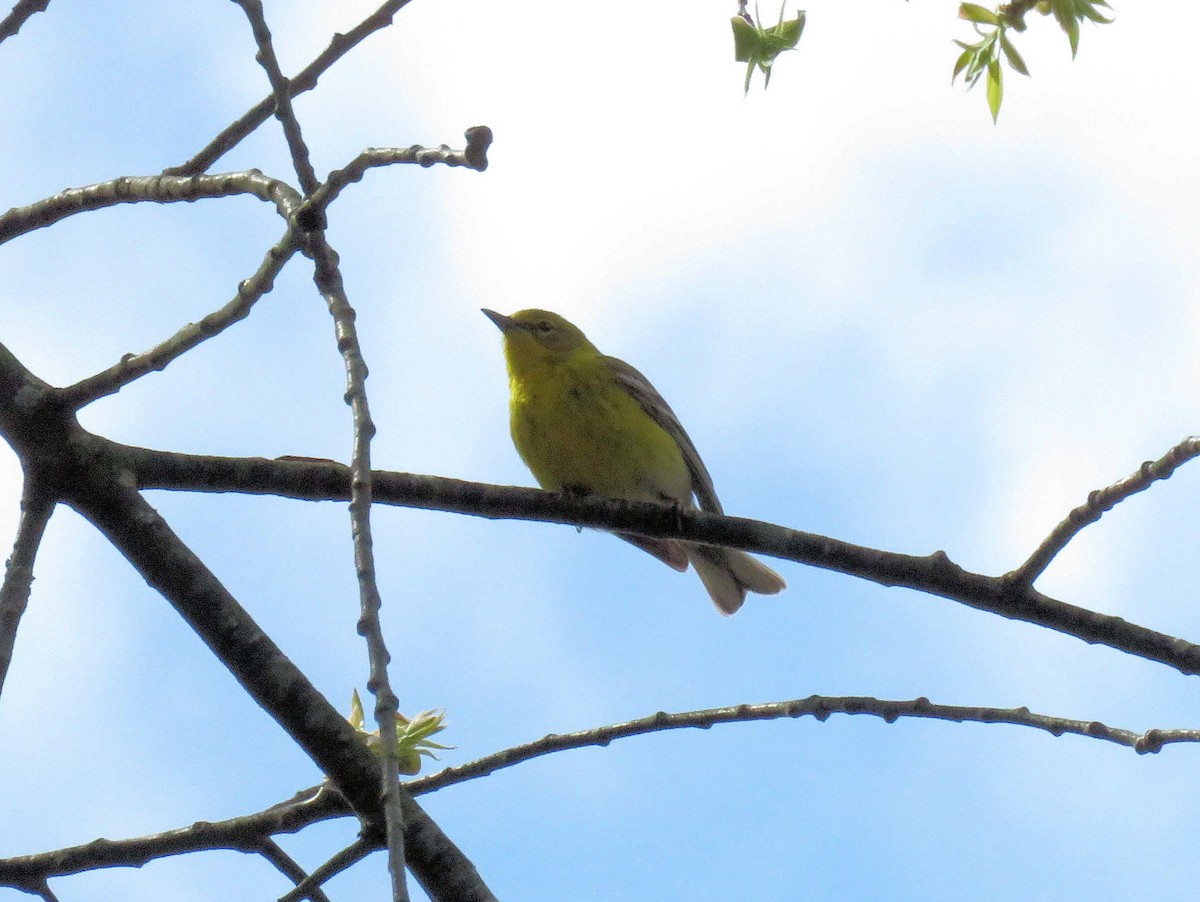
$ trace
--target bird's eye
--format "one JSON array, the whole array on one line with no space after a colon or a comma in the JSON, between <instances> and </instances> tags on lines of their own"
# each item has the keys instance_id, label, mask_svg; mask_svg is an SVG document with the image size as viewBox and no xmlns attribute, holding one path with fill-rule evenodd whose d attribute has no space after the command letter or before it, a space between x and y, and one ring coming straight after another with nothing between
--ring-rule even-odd
<instances>
[{"instance_id":1,"label":"bird's eye","mask_svg":"<svg viewBox=\"0 0 1200 902\"><path fill-rule=\"evenodd\" d=\"M543 334L549 334L552 330L552 325L546 320L538 321L537 330Z\"/></svg>"}]
</instances>

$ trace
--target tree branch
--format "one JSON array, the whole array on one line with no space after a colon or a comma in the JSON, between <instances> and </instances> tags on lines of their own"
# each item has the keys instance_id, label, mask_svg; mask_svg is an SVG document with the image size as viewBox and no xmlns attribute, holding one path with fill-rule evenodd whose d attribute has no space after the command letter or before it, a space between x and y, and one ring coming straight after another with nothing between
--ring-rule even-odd
<instances>
[{"instance_id":1,"label":"tree branch","mask_svg":"<svg viewBox=\"0 0 1200 902\"><path fill-rule=\"evenodd\" d=\"M179 176L128 176L77 188L71 188L26 206L12 208L0 216L0 244L25 234L54 224L72 215L122 204L145 202L162 203L191 202L202 199L220 198L239 195L250 195L275 205L280 216L287 219L300 203L300 196L286 183L266 176L255 170L213 175Z\"/></svg>"},{"instance_id":2,"label":"tree branch","mask_svg":"<svg viewBox=\"0 0 1200 902\"><path fill-rule=\"evenodd\" d=\"M235 296L221 308L205 316L198 323L188 323L176 333L158 345L140 354L126 354L113 366L62 390L62 399L70 409L75 410L113 393L151 371L161 371L183 354L248 316L253 306L273 288L275 278L299 248L296 232L290 226L280 241L269 249L258 269L250 278L239 283Z\"/></svg>"},{"instance_id":3,"label":"tree branch","mask_svg":"<svg viewBox=\"0 0 1200 902\"><path fill-rule=\"evenodd\" d=\"M372 842L360 836L355 842L341 851L314 871L312 875L297 884L295 888L280 898L277 902L295 902L310 897L314 891L319 892L319 887L333 877L357 863L379 847L378 842Z\"/></svg>"},{"instance_id":4,"label":"tree branch","mask_svg":"<svg viewBox=\"0 0 1200 902\"><path fill-rule=\"evenodd\" d=\"M1007 576L1016 584L1032 585L1070 541L1087 526L1097 521L1108 511L1131 496L1148 488L1156 481L1168 479L1178 467L1200 455L1200 437L1189 437L1176 444L1158 461L1147 461L1132 475L1106 488L1090 492L1086 503L1072 510L1041 544L1026 562Z\"/></svg>"},{"instance_id":5,"label":"tree branch","mask_svg":"<svg viewBox=\"0 0 1200 902\"><path fill-rule=\"evenodd\" d=\"M17 34L26 21L38 12L44 12L48 7L50 0L18 0L12 10L0 22L0 42Z\"/></svg>"},{"instance_id":6,"label":"tree branch","mask_svg":"<svg viewBox=\"0 0 1200 902\"><path fill-rule=\"evenodd\" d=\"M49 852L0 860L0 885L17 886L109 867L139 867L156 859L201 851L224 850L257 853L273 834L296 832L314 823L333 817L352 816L353 812L344 797L330 787L321 786L298 794L292 799L261 812L218 822L200 821L186 827L148 836L118 840L99 839L89 843Z\"/></svg>"},{"instance_id":7,"label":"tree branch","mask_svg":"<svg viewBox=\"0 0 1200 902\"><path fill-rule=\"evenodd\" d=\"M377 471L373 480L376 503L467 514L494 519L533 520L703 542L756 552L846 574L887 586L913 589L1016 620L1028 622L1167 665L1189 675L1200 673L1199 645L1050 597L1010 579L971 572L953 563L944 552L915 556L865 547L828 537L754 520L631 501L564 498L535 489L496 486L440 477ZM306 500L346 500L350 488L346 467L332 462L221 458L168 453L123 446L141 488L267 494Z\"/></svg>"},{"instance_id":8,"label":"tree branch","mask_svg":"<svg viewBox=\"0 0 1200 902\"><path fill-rule=\"evenodd\" d=\"M381 824L380 766L353 729L258 626L219 581L133 488L134 479L121 448L82 429L58 391L26 370L5 346L0 345L0 432L13 447L26 471L34 470L47 481L47 490L78 511L104 534L146 580L168 600L261 707L283 727L347 798L369 833ZM409 866L434 899L491 899L491 895L472 864L403 790L401 794Z\"/></svg>"},{"instance_id":9,"label":"tree branch","mask_svg":"<svg viewBox=\"0 0 1200 902\"><path fill-rule=\"evenodd\" d=\"M0 695L2 692L14 650L16 634L30 595L33 581L33 565L47 524L56 504L56 499L33 473L26 472L21 501L21 514L12 553L6 563L6 571L0 590Z\"/></svg>"},{"instance_id":10,"label":"tree branch","mask_svg":"<svg viewBox=\"0 0 1200 902\"><path fill-rule=\"evenodd\" d=\"M377 583L370 518L373 494L369 444L377 431L370 414L365 383L368 371L357 335L354 310L347 299L336 254L320 229L310 234L309 254L315 261L314 279L333 317L338 348L344 360L347 384L345 399L352 411L353 443L350 472L350 506L353 552L360 597L358 631L366 640L369 662L368 690L375 696L374 714L378 727L382 751L382 789L389 867L394 902L407 902L408 896L405 880L404 826L399 779L399 757L396 729L399 702L391 686L387 669L391 658L383 634L379 616L382 600Z\"/></svg>"},{"instance_id":11,"label":"tree branch","mask_svg":"<svg viewBox=\"0 0 1200 902\"><path fill-rule=\"evenodd\" d=\"M309 196L320 183L311 162L311 156L303 138L302 131L291 104L289 83L281 70L274 50L270 31L265 19L261 0L234 0L243 10L249 20L258 49L255 57L266 73L272 90L275 115L282 127L292 160L304 194Z\"/></svg>"},{"instance_id":12,"label":"tree branch","mask_svg":"<svg viewBox=\"0 0 1200 902\"><path fill-rule=\"evenodd\" d=\"M632 721L566 734L555 734L405 783L415 797L556 752L593 746L606 746L614 740L663 731L690 728L707 729L715 725L811 716L823 722L832 714L871 715L892 723L901 718L937 719L959 723L1006 724L1024 726L1045 731L1056 737L1068 734L1103 740L1134 749L1140 754L1157 753L1168 743L1200 743L1200 730L1188 729L1164 730L1152 729L1142 733L1107 726L1097 721L1085 721L1032 713L1025 707L1009 709L935 704L923 697L910 700L891 700L868 697L834 697L814 695L804 699L752 705L747 704L671 714L660 712Z\"/></svg>"},{"instance_id":13,"label":"tree branch","mask_svg":"<svg viewBox=\"0 0 1200 902\"><path fill-rule=\"evenodd\" d=\"M294 97L315 87L321 75L353 48L371 34L390 25L396 12L408 4L409 0L389 0L346 34L335 33L326 49L288 83L289 96ZM181 165L164 170L164 175L192 175L204 172L273 114L275 107L275 98L272 93L228 126L192 158Z\"/></svg>"},{"instance_id":14,"label":"tree branch","mask_svg":"<svg viewBox=\"0 0 1200 902\"><path fill-rule=\"evenodd\" d=\"M415 164L426 168L439 164L451 167L466 167L482 172L488 168L487 151L494 137L489 126L474 126L466 130L467 146L461 151L456 151L443 144L436 148L428 148L418 145L402 148L367 148L344 168L331 172L326 181L311 196L305 205L324 209L350 184L361 180L368 169L397 164Z\"/></svg>"},{"instance_id":15,"label":"tree branch","mask_svg":"<svg viewBox=\"0 0 1200 902\"><path fill-rule=\"evenodd\" d=\"M284 897L296 900L309 899L313 902L331 902L318 883L289 855L272 839L265 839L255 851L271 863L297 886Z\"/></svg>"},{"instance_id":16,"label":"tree branch","mask_svg":"<svg viewBox=\"0 0 1200 902\"><path fill-rule=\"evenodd\" d=\"M876 716L890 723L902 718L934 719L958 723L1006 724L1042 730L1056 737L1068 734L1114 743L1143 754L1157 753L1169 743L1200 743L1200 729L1151 729L1140 733L1099 723L1034 713L1025 708L1002 708L936 704L923 697L911 700L892 700L869 697L835 697L814 695L804 699L752 705L748 704L670 714L660 712L635 720L561 735L555 734L405 783L413 795L427 794L553 753L593 746L607 746L612 741L661 731L810 716L824 723L832 714ZM46 879L111 866L139 866L156 858L196 851L223 849L261 853L261 847L273 834L296 832L316 822L352 814L344 799L325 785L298 792L292 799L258 813L215 823L202 822L154 836L117 841L102 840L53 852L0 860L0 885L44 884ZM356 843L312 874L313 881L329 879L325 869L341 869L341 863L379 846ZM286 898L300 898L312 887L300 884ZM453 893L434 898L458 899Z\"/></svg>"}]
</instances>

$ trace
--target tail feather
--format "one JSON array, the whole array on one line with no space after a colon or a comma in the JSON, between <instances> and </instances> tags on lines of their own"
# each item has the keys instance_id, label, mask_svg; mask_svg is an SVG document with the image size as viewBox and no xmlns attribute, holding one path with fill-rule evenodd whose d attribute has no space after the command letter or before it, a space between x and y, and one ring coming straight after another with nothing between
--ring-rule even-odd
<instances>
[{"instance_id":1,"label":"tail feather","mask_svg":"<svg viewBox=\"0 0 1200 902\"><path fill-rule=\"evenodd\" d=\"M739 550L648 537L625 533L617 533L618 537L643 550L677 571L685 571L691 562L718 610L727 617L740 609L748 592L770 595L780 593L787 585L780 575L750 555Z\"/></svg>"},{"instance_id":2,"label":"tail feather","mask_svg":"<svg viewBox=\"0 0 1200 902\"><path fill-rule=\"evenodd\" d=\"M676 571L683 572L688 568L689 558L682 544L678 541L648 537L626 533L615 533L618 537L645 551Z\"/></svg>"},{"instance_id":3,"label":"tail feather","mask_svg":"<svg viewBox=\"0 0 1200 902\"><path fill-rule=\"evenodd\" d=\"M747 592L762 594L776 594L786 587L785 581L776 572L748 554L737 549L726 549L702 545L686 545L688 555L717 609L726 616L731 615L741 608Z\"/></svg>"}]
</instances>

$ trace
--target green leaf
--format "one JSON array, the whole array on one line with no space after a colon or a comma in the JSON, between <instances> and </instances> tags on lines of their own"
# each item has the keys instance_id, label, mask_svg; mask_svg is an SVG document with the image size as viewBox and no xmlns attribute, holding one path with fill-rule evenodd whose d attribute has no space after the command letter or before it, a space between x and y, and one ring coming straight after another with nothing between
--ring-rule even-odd
<instances>
[{"instance_id":1,"label":"green leaf","mask_svg":"<svg viewBox=\"0 0 1200 902\"><path fill-rule=\"evenodd\" d=\"M1096 24L1111 24L1114 19L1105 16L1095 9L1096 4L1109 8L1111 7L1103 0L1085 0L1082 8L1080 14Z\"/></svg>"},{"instance_id":2,"label":"green leaf","mask_svg":"<svg viewBox=\"0 0 1200 902\"><path fill-rule=\"evenodd\" d=\"M410 719L397 712L396 721L396 737L399 772L408 775L419 773L423 756L436 759L433 749L442 750L454 748L432 741L429 737L445 729L445 711L424 711ZM355 689L352 695L351 712L347 720L374 755L383 755L383 748L377 731L368 732L363 728L364 712L358 693Z\"/></svg>"},{"instance_id":3,"label":"green leaf","mask_svg":"<svg viewBox=\"0 0 1200 902\"><path fill-rule=\"evenodd\" d=\"M766 32L774 39L773 46L778 46L781 52L785 49L794 49L798 43L804 28L806 20L806 11L800 10L794 20L784 20L787 0L782 1L778 23Z\"/></svg>"},{"instance_id":4,"label":"green leaf","mask_svg":"<svg viewBox=\"0 0 1200 902\"><path fill-rule=\"evenodd\" d=\"M962 45L967 47L958 58L955 64L952 75L952 85L962 71L966 68L974 54L974 49L968 46Z\"/></svg>"},{"instance_id":5,"label":"green leaf","mask_svg":"<svg viewBox=\"0 0 1200 902\"><path fill-rule=\"evenodd\" d=\"M1065 33L1069 27L1068 23L1074 20L1074 9L1072 0L1049 0L1050 12Z\"/></svg>"},{"instance_id":6,"label":"green leaf","mask_svg":"<svg viewBox=\"0 0 1200 902\"><path fill-rule=\"evenodd\" d=\"M1026 76L1030 74L1022 58L1005 34L1001 31L1000 36L1000 44L1004 54L1005 58L1012 69Z\"/></svg>"},{"instance_id":7,"label":"green leaf","mask_svg":"<svg viewBox=\"0 0 1200 902\"><path fill-rule=\"evenodd\" d=\"M987 100L995 124L998 120L998 114L1002 103L1003 95L1002 70L998 60L994 59L988 64L987 73Z\"/></svg>"},{"instance_id":8,"label":"green leaf","mask_svg":"<svg viewBox=\"0 0 1200 902\"><path fill-rule=\"evenodd\" d=\"M1000 17L994 12L984 7L974 3L964 2L960 4L959 13L960 18L977 23L993 25L1001 25Z\"/></svg>"},{"instance_id":9,"label":"green leaf","mask_svg":"<svg viewBox=\"0 0 1200 902\"><path fill-rule=\"evenodd\" d=\"M1071 48L1072 60L1076 57L1078 49L1079 37L1079 24L1077 19L1071 19L1069 26L1066 30Z\"/></svg>"},{"instance_id":10,"label":"green leaf","mask_svg":"<svg viewBox=\"0 0 1200 902\"><path fill-rule=\"evenodd\" d=\"M780 20L774 25L765 28L760 21L749 21L741 15L731 17L731 26L734 33L736 61L748 63L743 92L748 93L754 69L759 68L765 75L764 85L769 86L771 71L776 58L783 52L795 49L801 37L806 21L806 11L799 11L793 20L784 20L786 4L786 0L780 11Z\"/></svg>"},{"instance_id":11,"label":"green leaf","mask_svg":"<svg viewBox=\"0 0 1200 902\"><path fill-rule=\"evenodd\" d=\"M752 61L756 59L760 43L758 30L750 23L740 16L734 16L731 20L735 44L735 60L739 62Z\"/></svg>"},{"instance_id":12,"label":"green leaf","mask_svg":"<svg viewBox=\"0 0 1200 902\"><path fill-rule=\"evenodd\" d=\"M1060 27L1068 36L1072 52L1073 60L1077 54L1079 35L1079 23L1074 0L1050 0L1051 10Z\"/></svg>"}]
</instances>

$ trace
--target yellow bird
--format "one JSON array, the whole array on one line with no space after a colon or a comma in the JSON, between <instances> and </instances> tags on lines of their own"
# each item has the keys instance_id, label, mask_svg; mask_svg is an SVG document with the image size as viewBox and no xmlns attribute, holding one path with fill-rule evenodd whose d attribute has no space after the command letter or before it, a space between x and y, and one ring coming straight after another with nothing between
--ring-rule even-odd
<instances>
[{"instance_id":1,"label":"yellow bird","mask_svg":"<svg viewBox=\"0 0 1200 902\"><path fill-rule=\"evenodd\" d=\"M517 452L545 491L574 495L592 495L669 504L723 513L710 476L698 452L669 405L639 371L623 361L602 354L577 327L555 313L536 309L522 310L508 317L486 308L482 311L502 330L510 387L510 429ZM691 561L720 613L730 616L742 606L746 593L776 594L787 586L777 573L741 550L619 533L626 540L682 572Z\"/></svg>"}]
</instances>

